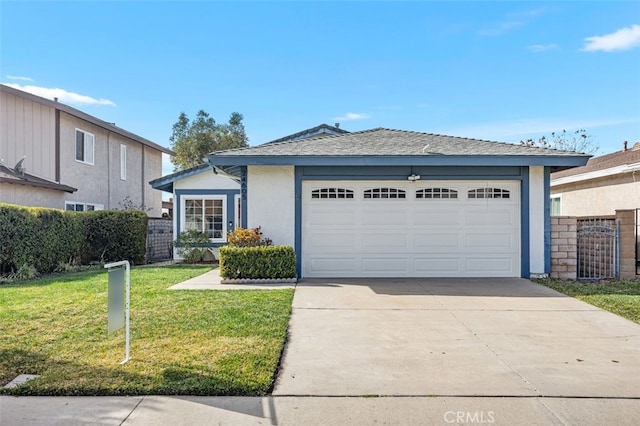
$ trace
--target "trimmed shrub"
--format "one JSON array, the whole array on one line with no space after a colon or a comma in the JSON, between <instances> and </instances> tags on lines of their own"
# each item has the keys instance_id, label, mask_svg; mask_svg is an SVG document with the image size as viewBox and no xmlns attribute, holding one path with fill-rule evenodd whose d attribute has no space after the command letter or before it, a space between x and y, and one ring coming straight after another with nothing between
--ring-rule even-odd
<instances>
[{"instance_id":1,"label":"trimmed shrub","mask_svg":"<svg viewBox=\"0 0 640 426\"><path fill-rule=\"evenodd\" d=\"M234 279L271 279L296 278L296 256L293 248L289 246L268 246L244 247L224 246L219 249L219 258L220 274L223 278Z\"/></svg>"},{"instance_id":2,"label":"trimmed shrub","mask_svg":"<svg viewBox=\"0 0 640 426\"><path fill-rule=\"evenodd\" d=\"M228 233L227 240L230 246L241 247L268 246L272 245L272 240L267 238L263 239L262 236L261 228L247 229L239 227Z\"/></svg>"},{"instance_id":3,"label":"trimmed shrub","mask_svg":"<svg viewBox=\"0 0 640 426\"><path fill-rule=\"evenodd\" d=\"M128 260L133 263L143 263L146 255L146 244L148 217L143 211L126 211L107 210L80 213L86 228L86 239L82 254L83 263L94 261L109 262L113 261Z\"/></svg>"},{"instance_id":4,"label":"trimmed shrub","mask_svg":"<svg viewBox=\"0 0 640 426\"><path fill-rule=\"evenodd\" d=\"M46 273L55 270L61 262L70 263L76 261L81 244L85 237L85 230L80 215L60 210L43 208L34 208L0 204L0 267L3 272L17 271L29 267L34 267L37 272Z\"/></svg>"},{"instance_id":5,"label":"trimmed shrub","mask_svg":"<svg viewBox=\"0 0 640 426\"><path fill-rule=\"evenodd\" d=\"M64 265L71 265L79 262L129 260L135 263L140 263L144 261L146 251L147 215L142 211L117 211L69 212L56 209L25 207L0 203L0 273L17 277L52 272Z\"/></svg>"},{"instance_id":6,"label":"trimmed shrub","mask_svg":"<svg viewBox=\"0 0 640 426\"><path fill-rule=\"evenodd\" d=\"M195 230L182 232L174 242L174 244L177 249L178 254L182 257L185 263L196 263L202 261L205 253L210 243L209 237L207 233L202 232Z\"/></svg>"}]
</instances>

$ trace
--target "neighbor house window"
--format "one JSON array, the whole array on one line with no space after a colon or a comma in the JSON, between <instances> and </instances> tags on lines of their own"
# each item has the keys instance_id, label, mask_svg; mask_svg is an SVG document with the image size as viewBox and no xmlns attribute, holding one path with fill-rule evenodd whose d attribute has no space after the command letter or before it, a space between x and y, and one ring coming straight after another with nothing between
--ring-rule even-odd
<instances>
[{"instance_id":1,"label":"neighbor house window","mask_svg":"<svg viewBox=\"0 0 640 426\"><path fill-rule=\"evenodd\" d=\"M76 129L76 141L75 150L76 152L75 157L76 161L77 161L92 165L94 164L94 135L90 133L83 131L79 129Z\"/></svg>"},{"instance_id":2,"label":"neighbor house window","mask_svg":"<svg viewBox=\"0 0 640 426\"><path fill-rule=\"evenodd\" d=\"M551 216L560 216L562 213L562 208L561 197L559 196L555 196L551 198L550 208L551 206Z\"/></svg>"},{"instance_id":3,"label":"neighbor house window","mask_svg":"<svg viewBox=\"0 0 640 426\"><path fill-rule=\"evenodd\" d=\"M469 190L468 195L468 199L478 199L495 198L510 199L510 191L505 189L497 188L476 188L478 189Z\"/></svg>"},{"instance_id":4,"label":"neighbor house window","mask_svg":"<svg viewBox=\"0 0 640 426\"><path fill-rule=\"evenodd\" d=\"M354 192L351 190L340 188L320 188L312 191L312 199L354 199Z\"/></svg>"},{"instance_id":5,"label":"neighbor house window","mask_svg":"<svg viewBox=\"0 0 640 426\"><path fill-rule=\"evenodd\" d=\"M208 197L206 198L188 198L184 200L184 220L183 231L195 230L206 233L212 241L224 242L226 237L224 229L224 224L226 219L225 214L224 197Z\"/></svg>"},{"instance_id":6,"label":"neighbor house window","mask_svg":"<svg viewBox=\"0 0 640 426\"><path fill-rule=\"evenodd\" d=\"M376 188L374 189L365 190L363 195L365 199L402 199L406 198L406 193L404 190L392 188Z\"/></svg>"},{"instance_id":7,"label":"neighbor house window","mask_svg":"<svg viewBox=\"0 0 640 426\"><path fill-rule=\"evenodd\" d=\"M86 211L103 210L105 205L92 203L69 202L65 202L65 210L70 211L79 211L77 212Z\"/></svg>"},{"instance_id":8,"label":"neighbor house window","mask_svg":"<svg viewBox=\"0 0 640 426\"><path fill-rule=\"evenodd\" d=\"M445 188L428 188L416 190L416 199L458 199L458 194L457 190Z\"/></svg>"},{"instance_id":9,"label":"neighbor house window","mask_svg":"<svg viewBox=\"0 0 640 426\"><path fill-rule=\"evenodd\" d=\"M121 180L126 180L127 178L127 149L126 145L121 144L120 147L120 176Z\"/></svg>"}]
</instances>

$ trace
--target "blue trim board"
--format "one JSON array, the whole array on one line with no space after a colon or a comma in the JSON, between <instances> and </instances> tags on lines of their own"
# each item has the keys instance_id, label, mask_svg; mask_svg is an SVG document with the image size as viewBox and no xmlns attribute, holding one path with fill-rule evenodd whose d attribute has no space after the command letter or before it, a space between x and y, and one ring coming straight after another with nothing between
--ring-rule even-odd
<instances>
[{"instance_id":1,"label":"blue trim board","mask_svg":"<svg viewBox=\"0 0 640 426\"><path fill-rule=\"evenodd\" d=\"M181 197L188 195L200 195L204 196L211 195L221 195L226 196L226 209L227 221L224 225L227 229L229 231L234 229L235 215L235 195L241 194L239 189L229 189L225 190L221 189L184 189L175 191L174 212L174 217L176 221L176 232L181 233ZM219 247L224 245L227 243L210 243L209 247ZM229 222L232 222L231 227L229 227Z\"/></svg>"},{"instance_id":2,"label":"blue trim board","mask_svg":"<svg viewBox=\"0 0 640 426\"><path fill-rule=\"evenodd\" d=\"M294 247L297 259L297 269L298 277L302 277L302 182L307 180L405 180L411 172L421 175L423 180L521 180L521 233L520 266L522 278L530 278L530 221L529 212L530 204L529 199L530 189L529 167L497 167L467 168L461 167L431 168L426 173L417 167L404 169L405 174L400 174L400 170L392 167L388 168L379 167L374 170L364 167L353 167L349 168L337 167L295 167L295 228ZM550 168L546 167L544 172L547 186ZM441 174L436 174L436 170Z\"/></svg>"},{"instance_id":3,"label":"blue trim board","mask_svg":"<svg viewBox=\"0 0 640 426\"><path fill-rule=\"evenodd\" d=\"M294 249L296 255L297 263L296 268L298 277L302 277L302 200L302 192L303 168L299 167L295 167L295 181L294 185L295 195L295 245Z\"/></svg>"},{"instance_id":4,"label":"blue trim board","mask_svg":"<svg viewBox=\"0 0 640 426\"><path fill-rule=\"evenodd\" d=\"M529 213L530 205L530 186L529 167L522 167L521 196L521 278L530 278L530 217Z\"/></svg>"},{"instance_id":5,"label":"blue trim board","mask_svg":"<svg viewBox=\"0 0 640 426\"><path fill-rule=\"evenodd\" d=\"M550 185L550 177L551 171L549 167L545 167L544 170L544 260L544 271L547 275L551 273L551 220L550 222L551 214Z\"/></svg>"},{"instance_id":6,"label":"blue trim board","mask_svg":"<svg viewBox=\"0 0 640 426\"><path fill-rule=\"evenodd\" d=\"M247 229L248 218L247 217L248 208L247 185L247 167L243 166L240 171L241 177L241 187L240 191L241 197L241 227Z\"/></svg>"}]
</instances>

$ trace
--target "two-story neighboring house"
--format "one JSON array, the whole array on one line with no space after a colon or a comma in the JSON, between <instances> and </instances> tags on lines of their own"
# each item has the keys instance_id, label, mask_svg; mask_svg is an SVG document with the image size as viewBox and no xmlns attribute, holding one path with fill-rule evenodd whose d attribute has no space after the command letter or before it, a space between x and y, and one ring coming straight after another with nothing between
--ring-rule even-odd
<instances>
[{"instance_id":1,"label":"two-story neighboring house","mask_svg":"<svg viewBox=\"0 0 640 426\"><path fill-rule=\"evenodd\" d=\"M162 176L162 153L173 154L170 150L116 126L54 100L50 100L0 84L0 202L30 206L37 206L80 211L123 208L127 206L144 206L150 216L162 216L162 192L151 188L147 182Z\"/></svg>"}]
</instances>

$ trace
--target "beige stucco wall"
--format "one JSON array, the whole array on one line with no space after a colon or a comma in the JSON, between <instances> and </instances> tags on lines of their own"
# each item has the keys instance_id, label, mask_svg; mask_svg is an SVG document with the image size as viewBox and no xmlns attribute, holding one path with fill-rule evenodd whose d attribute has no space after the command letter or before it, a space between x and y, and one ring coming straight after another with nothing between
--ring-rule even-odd
<instances>
[{"instance_id":1,"label":"beige stucco wall","mask_svg":"<svg viewBox=\"0 0 640 426\"><path fill-rule=\"evenodd\" d=\"M64 193L58 191L35 187L5 183L0 183L0 203L16 204L26 206L55 208L62 209L64 206Z\"/></svg>"},{"instance_id":2,"label":"beige stucco wall","mask_svg":"<svg viewBox=\"0 0 640 426\"><path fill-rule=\"evenodd\" d=\"M150 187L147 182L161 176L161 153L144 145L71 116L63 112L61 116L61 183L78 188L77 193L66 195L66 201L101 204L107 209L115 209L122 208L127 197L134 206L143 206L152 209L146 212L151 216L161 216L161 192ZM94 164L90 165L75 160L75 132L76 128L94 134ZM120 160L121 144L127 147L126 180L121 179Z\"/></svg>"},{"instance_id":3,"label":"beige stucco wall","mask_svg":"<svg viewBox=\"0 0 640 426\"><path fill-rule=\"evenodd\" d=\"M635 172L617 176L597 179L585 182L579 182L551 187L551 195L561 195L561 216L570 216L614 215L616 210L640 208L640 173Z\"/></svg>"},{"instance_id":4,"label":"beige stucco wall","mask_svg":"<svg viewBox=\"0 0 640 426\"><path fill-rule=\"evenodd\" d=\"M26 156L24 163L28 173L51 180L55 180L55 112L53 108L8 93L0 92L0 158L7 167L13 167L22 157Z\"/></svg>"}]
</instances>

